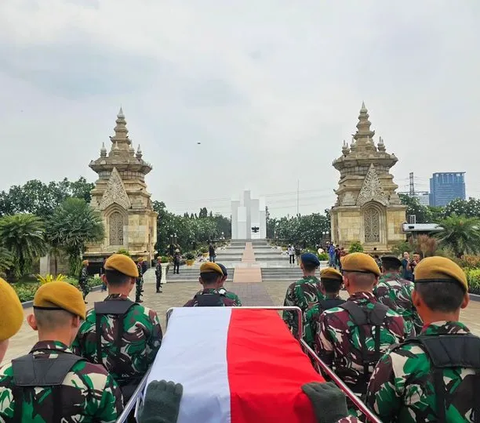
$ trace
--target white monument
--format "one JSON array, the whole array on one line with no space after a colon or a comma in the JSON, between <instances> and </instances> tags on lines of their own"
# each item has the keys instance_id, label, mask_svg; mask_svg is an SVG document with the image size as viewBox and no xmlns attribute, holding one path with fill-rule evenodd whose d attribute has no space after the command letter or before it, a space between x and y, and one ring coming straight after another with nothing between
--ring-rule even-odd
<instances>
[{"instance_id":1,"label":"white monument","mask_svg":"<svg viewBox=\"0 0 480 423\"><path fill-rule=\"evenodd\" d=\"M232 239L242 240L261 239L266 239L266 206L264 198L253 199L249 190L243 192L240 200L233 200L231 204L232 208L232 217L231 221L232 229Z\"/></svg>"}]
</instances>

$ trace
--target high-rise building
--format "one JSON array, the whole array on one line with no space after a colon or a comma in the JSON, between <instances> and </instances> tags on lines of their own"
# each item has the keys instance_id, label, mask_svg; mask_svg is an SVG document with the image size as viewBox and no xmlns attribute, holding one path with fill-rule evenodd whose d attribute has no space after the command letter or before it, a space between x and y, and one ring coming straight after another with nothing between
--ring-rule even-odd
<instances>
[{"instance_id":1,"label":"high-rise building","mask_svg":"<svg viewBox=\"0 0 480 423\"><path fill-rule=\"evenodd\" d=\"M456 199L466 199L465 177L464 178L465 172L442 172L438 173L434 173L430 181L430 206L444 206Z\"/></svg>"}]
</instances>

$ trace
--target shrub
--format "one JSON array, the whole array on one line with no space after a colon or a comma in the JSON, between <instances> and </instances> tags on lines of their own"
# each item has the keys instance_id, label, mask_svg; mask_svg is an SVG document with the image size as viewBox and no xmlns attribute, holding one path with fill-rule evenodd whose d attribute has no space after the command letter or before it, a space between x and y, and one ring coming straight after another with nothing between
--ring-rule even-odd
<instances>
[{"instance_id":1,"label":"shrub","mask_svg":"<svg viewBox=\"0 0 480 423\"><path fill-rule=\"evenodd\" d=\"M187 252L185 255L185 259L188 260L193 260L195 259L195 255L191 252Z\"/></svg>"},{"instance_id":2,"label":"shrub","mask_svg":"<svg viewBox=\"0 0 480 423\"><path fill-rule=\"evenodd\" d=\"M55 281L64 281L66 278L66 276L62 274L58 274L56 277L51 274L48 274L44 276L38 275L36 275L36 278L40 285L44 285L43 284Z\"/></svg>"},{"instance_id":3,"label":"shrub","mask_svg":"<svg viewBox=\"0 0 480 423\"><path fill-rule=\"evenodd\" d=\"M203 254L204 254L208 253L208 249L207 247L203 247L198 250Z\"/></svg>"},{"instance_id":4,"label":"shrub","mask_svg":"<svg viewBox=\"0 0 480 423\"><path fill-rule=\"evenodd\" d=\"M119 249L116 253L116 254L120 254L125 255L129 257L131 257L131 256L128 250L124 249Z\"/></svg>"},{"instance_id":5,"label":"shrub","mask_svg":"<svg viewBox=\"0 0 480 423\"><path fill-rule=\"evenodd\" d=\"M329 257L327 253L319 253L321 254L317 254L319 260L322 261L328 261L329 259Z\"/></svg>"},{"instance_id":6,"label":"shrub","mask_svg":"<svg viewBox=\"0 0 480 423\"><path fill-rule=\"evenodd\" d=\"M166 256L162 256L160 257L161 263L168 263L170 261L170 257Z\"/></svg>"},{"instance_id":7,"label":"shrub","mask_svg":"<svg viewBox=\"0 0 480 423\"><path fill-rule=\"evenodd\" d=\"M364 251L362 244L358 241L356 241L351 244L349 249L349 253L362 252Z\"/></svg>"},{"instance_id":8,"label":"shrub","mask_svg":"<svg viewBox=\"0 0 480 423\"><path fill-rule=\"evenodd\" d=\"M480 294L480 269L465 269L465 273L466 273L469 286L469 292L475 294Z\"/></svg>"},{"instance_id":9,"label":"shrub","mask_svg":"<svg viewBox=\"0 0 480 423\"><path fill-rule=\"evenodd\" d=\"M480 268L480 256L476 255L465 255L460 259L456 260L458 264L462 267L466 269L476 269Z\"/></svg>"}]
</instances>

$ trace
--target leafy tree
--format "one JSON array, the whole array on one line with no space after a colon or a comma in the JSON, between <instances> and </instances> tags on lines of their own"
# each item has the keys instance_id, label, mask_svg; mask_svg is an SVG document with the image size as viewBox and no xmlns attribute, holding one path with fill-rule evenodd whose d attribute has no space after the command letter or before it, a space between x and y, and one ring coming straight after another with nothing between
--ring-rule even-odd
<instances>
[{"instance_id":1,"label":"leafy tree","mask_svg":"<svg viewBox=\"0 0 480 423\"><path fill-rule=\"evenodd\" d=\"M80 268L81 262L81 256L85 249L87 243L101 241L104 236L104 226L100 214L82 199L74 198L69 198L62 203L55 211L48 221L48 226L47 239L52 245L56 245L63 249L68 256L70 269L70 274L77 274Z\"/></svg>"},{"instance_id":2,"label":"leafy tree","mask_svg":"<svg viewBox=\"0 0 480 423\"><path fill-rule=\"evenodd\" d=\"M454 214L458 216L464 216L470 218L480 218L480 199L470 198L468 200L456 199L450 202L443 210L442 217L446 218Z\"/></svg>"},{"instance_id":3,"label":"leafy tree","mask_svg":"<svg viewBox=\"0 0 480 423\"><path fill-rule=\"evenodd\" d=\"M324 234L330 231L330 222L327 216L318 213L314 213L310 215L300 215L292 217L283 217L275 221L275 231L279 239L287 243L299 243L303 244L307 247L313 248L324 239Z\"/></svg>"},{"instance_id":4,"label":"leafy tree","mask_svg":"<svg viewBox=\"0 0 480 423\"><path fill-rule=\"evenodd\" d=\"M407 206L406 214L407 216L414 215L416 216L416 223L432 223L432 213L428 207L421 204L418 199L405 194L399 194L400 199L402 204Z\"/></svg>"},{"instance_id":5,"label":"leafy tree","mask_svg":"<svg viewBox=\"0 0 480 423\"><path fill-rule=\"evenodd\" d=\"M439 241L441 247L452 250L455 255L459 258L466 254L478 254L480 251L480 219L476 218L469 218L453 214L440 222L438 223L444 230L436 234L435 236Z\"/></svg>"},{"instance_id":6,"label":"leafy tree","mask_svg":"<svg viewBox=\"0 0 480 423\"><path fill-rule=\"evenodd\" d=\"M45 232L44 222L36 216L29 214L17 214L0 218L0 239L1 245L9 251L13 255L14 261L14 275L18 278L30 270L34 260L40 257L46 253L47 248L44 236Z\"/></svg>"},{"instance_id":7,"label":"leafy tree","mask_svg":"<svg viewBox=\"0 0 480 423\"><path fill-rule=\"evenodd\" d=\"M206 207L202 208L201 207L198 217L201 218L207 218L208 216L208 211Z\"/></svg>"},{"instance_id":8,"label":"leafy tree","mask_svg":"<svg viewBox=\"0 0 480 423\"><path fill-rule=\"evenodd\" d=\"M16 185L11 187L8 192L2 191L0 194L0 216L22 213L34 214L46 220L63 201L67 198L81 198L86 201L90 201L90 192L95 185L87 182L85 178L81 177L76 181L70 181L66 178L60 182L51 182L46 184L38 180L31 180L27 182L22 186Z\"/></svg>"}]
</instances>

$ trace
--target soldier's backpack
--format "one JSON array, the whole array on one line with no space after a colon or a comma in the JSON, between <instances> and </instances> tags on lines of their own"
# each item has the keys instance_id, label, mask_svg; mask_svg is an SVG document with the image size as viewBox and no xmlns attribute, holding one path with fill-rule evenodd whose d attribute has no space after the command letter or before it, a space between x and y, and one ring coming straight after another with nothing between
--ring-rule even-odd
<instances>
[{"instance_id":1,"label":"soldier's backpack","mask_svg":"<svg viewBox=\"0 0 480 423\"><path fill-rule=\"evenodd\" d=\"M386 306L380 303L374 303L374 309L369 309L366 307L362 307L352 301L348 301L338 306L348 312L354 324L358 327L362 361L363 367L363 377L354 389L354 392L364 394L367 388L368 382L371 376L369 370L370 366L375 366L382 354L380 350L381 344L381 329L384 325L384 321L387 313L390 309ZM373 327L374 331L374 352L369 351L366 344L366 338L365 327Z\"/></svg>"},{"instance_id":2,"label":"soldier's backpack","mask_svg":"<svg viewBox=\"0 0 480 423\"><path fill-rule=\"evenodd\" d=\"M136 303L128 299L126 300L118 300L98 302L94 304L94 308L96 315L96 363L103 365L101 320L102 316L109 315L116 316L117 324L117 332L114 337L114 344L118 352L121 350L124 326L124 320L125 316L128 312ZM142 378L133 378L127 383L122 383L122 381L117 380L122 390L125 402L130 398L141 379ZM121 369L118 369L119 361L115 361L112 368L106 370L112 373L121 374Z\"/></svg>"},{"instance_id":3,"label":"soldier's backpack","mask_svg":"<svg viewBox=\"0 0 480 423\"><path fill-rule=\"evenodd\" d=\"M409 344L416 344L421 346L430 360L432 367L433 387L434 385L437 413L437 421L440 423L446 423L446 396L447 388L444 381L443 373L445 369L454 368L463 368L475 370L470 388L474 422L480 422L480 338L471 334L459 335L461 334L454 334L450 335L424 336L409 339L398 347ZM448 403L450 404L455 402L455 397L449 394ZM463 388L462 395L466 392Z\"/></svg>"},{"instance_id":4,"label":"soldier's backpack","mask_svg":"<svg viewBox=\"0 0 480 423\"><path fill-rule=\"evenodd\" d=\"M197 306L202 307L226 306L225 305L223 301L223 296L219 293L214 293L212 294L197 294L195 297L196 303L197 301Z\"/></svg>"},{"instance_id":5,"label":"soldier's backpack","mask_svg":"<svg viewBox=\"0 0 480 423\"><path fill-rule=\"evenodd\" d=\"M340 305L345 303L345 300L339 299L340 298L336 299L328 299L320 300L318 301L319 309L319 313L321 314L326 310L340 306Z\"/></svg>"},{"instance_id":6,"label":"soldier's backpack","mask_svg":"<svg viewBox=\"0 0 480 423\"><path fill-rule=\"evenodd\" d=\"M14 385L12 391L14 403L14 413L13 420L16 422L22 422L22 415L25 389L39 387L51 387L52 391L53 417L52 423L60 423L63 417L61 392L63 381L72 368L77 362L86 360L78 356L71 353L59 351L54 352L59 354L55 359L28 354L19 358L12 360L13 381Z\"/></svg>"}]
</instances>

